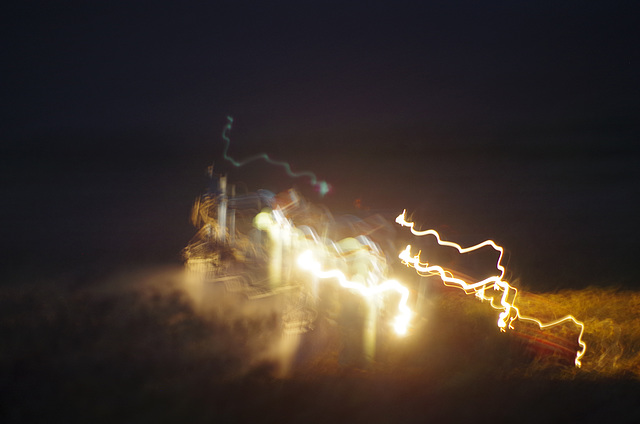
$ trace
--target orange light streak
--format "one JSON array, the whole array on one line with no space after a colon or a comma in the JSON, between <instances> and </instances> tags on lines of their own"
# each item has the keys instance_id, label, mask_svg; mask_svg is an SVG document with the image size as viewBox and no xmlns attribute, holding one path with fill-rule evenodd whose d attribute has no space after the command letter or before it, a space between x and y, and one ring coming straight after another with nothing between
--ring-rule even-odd
<instances>
[{"instance_id":1,"label":"orange light streak","mask_svg":"<svg viewBox=\"0 0 640 424\"><path fill-rule=\"evenodd\" d=\"M396 218L396 222L405 227L409 227L412 233L417 236L431 235L435 237L439 245L456 248L462 254L474 251L486 246L490 246L500 254L496 265L499 275L494 275L476 283L471 284L461 279L454 277L452 273L437 265L420 262L420 252L414 256L411 255L411 245L407 246L399 255L403 263L414 268L421 275L439 275L445 285L457 287L469 294L473 293L482 300L488 300L493 308L502 311L499 315L497 324L501 331L506 331L507 328L513 329L512 322L517 319L533 322L543 329L552 327L568 321L572 322L580 328L578 343L581 349L576 352L575 365L581 368L581 359L585 354L587 346L582 339L584 331L584 323L578 320L573 315L568 315L552 322L544 323L535 318L522 315L515 303L518 291L507 282L503 280L505 269L501 262L504 254L504 249L492 240L487 240L476 245L464 248L456 243L442 240L438 232L432 229L421 231L415 230L415 223L405 221L406 210ZM485 291L488 287L498 291L503 291L499 305L493 304L494 298L485 296Z\"/></svg>"}]
</instances>

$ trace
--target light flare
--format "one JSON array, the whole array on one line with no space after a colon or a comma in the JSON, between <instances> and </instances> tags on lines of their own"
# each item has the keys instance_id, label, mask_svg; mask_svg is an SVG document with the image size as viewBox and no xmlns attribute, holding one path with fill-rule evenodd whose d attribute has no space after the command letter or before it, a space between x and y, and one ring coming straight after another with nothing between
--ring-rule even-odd
<instances>
[{"instance_id":1,"label":"light flare","mask_svg":"<svg viewBox=\"0 0 640 424\"><path fill-rule=\"evenodd\" d=\"M353 239L349 238L336 242L329 239L320 239L314 230L307 226L297 227L286 217L281 209L277 208L271 211L263 211L254 218L254 225L258 228L268 232L274 243L286 244L303 253L297 256L297 264L302 269L310 272L318 279L330 279L335 278L343 288L350 289L370 301L375 301L381 296L394 292L400 295L396 315L393 321L392 326L398 335L406 335L413 312L408 305L410 291L397 280L385 279L386 267L380 262L379 247L364 235ZM344 273L338 269L323 270L320 260L314 256L314 252L333 263L336 259L355 258L356 252L360 252L364 256L360 257L361 264L367 263L368 270L362 269L356 272L361 282L348 279ZM279 265L283 261L278 247L272 250L271 257L276 258ZM278 265L277 272L281 271Z\"/></svg>"},{"instance_id":2,"label":"light flare","mask_svg":"<svg viewBox=\"0 0 640 424\"><path fill-rule=\"evenodd\" d=\"M486 246L490 246L500 253L495 267L500 273L475 283L469 283L459 278L455 278L452 273L437 265L431 265L420 261L420 251L415 255L411 256L411 244L407 246L399 255L403 263L414 268L421 275L439 275L445 285L457 287L469 294L473 293L478 298L489 301L492 307L502 311L499 315L497 324L501 331L513 328L512 322L518 319L535 323L542 329L549 328L570 321L580 328L578 343L581 349L576 352L575 365L581 368L581 359L585 354L587 346L582 339L585 327L583 322L579 321L572 315L567 315L559 319L545 323L536 318L522 315L515 303L518 292L517 289L504 280L505 269L502 263L504 249L492 240L487 240L476 245L464 248L456 243L442 240L438 232L432 229L421 231L415 230L415 223L406 221L406 210L396 218L396 222L402 226L410 228L411 232L417 236L431 235L435 237L439 245L452 247L462 254L474 251ZM492 288L497 291L503 291L498 305L494 304L494 298L487 296L485 292L487 288Z\"/></svg>"},{"instance_id":3,"label":"light flare","mask_svg":"<svg viewBox=\"0 0 640 424\"><path fill-rule=\"evenodd\" d=\"M397 334L401 335L405 335L412 315L412 311L407 304L409 296L409 290L397 281L392 279L386 280L379 284L369 285L349 280L342 271L337 269L327 270L323 270L321 264L314 256L311 250L307 250L298 256L298 264L301 268L311 272L315 276L321 279L336 279L342 287L355 291L365 298L369 298L390 292L397 292L401 297L398 306L398 312L393 322L393 327Z\"/></svg>"}]
</instances>

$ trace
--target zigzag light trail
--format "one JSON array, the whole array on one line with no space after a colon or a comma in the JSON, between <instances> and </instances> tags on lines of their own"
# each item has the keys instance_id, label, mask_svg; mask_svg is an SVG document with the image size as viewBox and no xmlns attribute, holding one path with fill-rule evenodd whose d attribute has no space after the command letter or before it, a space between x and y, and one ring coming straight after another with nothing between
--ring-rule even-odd
<instances>
[{"instance_id":1,"label":"zigzag light trail","mask_svg":"<svg viewBox=\"0 0 640 424\"><path fill-rule=\"evenodd\" d=\"M499 275L493 276L473 284L468 283L461 279L453 277L452 273L437 265L420 262L420 251L416 256L411 256L411 246L409 245L400 253L399 257L406 265L411 266L420 274L439 275L445 285L459 287L467 293L474 293L480 299L490 301L491 306L502 311L499 315L498 326L503 332L508 328L513 328L512 324L514 320L518 319L535 323L542 329L549 328L570 321L580 328L578 343L581 348L576 354L575 365L581 368L581 359L585 354L587 346L582 339L585 327L583 322L579 321L572 315L568 315L552 322L544 323L536 318L523 316L515 303L517 295L517 289L502 279L506 269L501 265L504 250L492 240L488 240L473 246L464 248L458 244L447 241L443 241L437 231L431 229L423 231L415 230L415 223L405 221L406 210L396 218L396 223L409 228L415 236L434 235L439 245L452 247L456 249L462 254L477 250L486 246L490 246L500 253L495 267L500 271ZM499 306L494 305L493 298L485 296L485 289L490 288L503 292Z\"/></svg>"},{"instance_id":2,"label":"zigzag light trail","mask_svg":"<svg viewBox=\"0 0 640 424\"><path fill-rule=\"evenodd\" d=\"M224 152L223 153L224 159L232 163L236 167L241 167L254 161L262 159L268 163L284 168L287 174L293 178L306 177L310 178L311 185L315 187L318 191L321 197L325 196L330 191L331 187L329 183L323 180L319 180L315 174L309 171L293 172L289 163L282 161L277 161L270 158L268 154L264 153L257 154L241 161L237 161L228 155L228 151L230 144L230 139L227 134L232 130L233 119L231 116L227 116L227 123L224 128L222 133L222 137L225 142Z\"/></svg>"}]
</instances>

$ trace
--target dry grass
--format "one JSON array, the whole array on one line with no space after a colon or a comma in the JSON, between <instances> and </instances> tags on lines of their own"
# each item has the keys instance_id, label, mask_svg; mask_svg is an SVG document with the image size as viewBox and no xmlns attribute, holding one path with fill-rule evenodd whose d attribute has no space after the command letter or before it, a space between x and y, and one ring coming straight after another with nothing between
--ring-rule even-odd
<instances>
[{"instance_id":1,"label":"dry grass","mask_svg":"<svg viewBox=\"0 0 640 424\"><path fill-rule=\"evenodd\" d=\"M568 290L540 295L538 302L532 302L530 310L538 315L559 317L569 313L582 320L585 325L584 339L588 347L583 363L582 373L588 373L595 378L605 376L609 377L628 376L640 378L640 293L622 290L591 287L580 290Z\"/></svg>"}]
</instances>

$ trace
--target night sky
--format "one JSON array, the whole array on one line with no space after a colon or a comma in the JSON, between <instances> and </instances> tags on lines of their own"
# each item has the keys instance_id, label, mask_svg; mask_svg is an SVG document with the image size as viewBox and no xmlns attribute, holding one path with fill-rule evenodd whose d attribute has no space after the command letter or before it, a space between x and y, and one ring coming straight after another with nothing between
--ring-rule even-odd
<instances>
[{"instance_id":1,"label":"night sky","mask_svg":"<svg viewBox=\"0 0 640 424\"><path fill-rule=\"evenodd\" d=\"M558 286L638 285L633 263L639 251L637 213L639 178L639 90L638 29L633 2L499 2L450 1L439 4L408 2L156 2L19 2L3 7L2 80L3 244L13 269L29 264L34 256L48 257L59 269L71 269L100 257L131 261L179 260L179 252L193 232L187 221L191 202L207 185L202 170L214 161L216 170L246 184L249 190L298 188L311 200L347 213L356 197L372 209L397 214L407 207L424 227L447 227L461 243L474 243L493 237L510 251L510 271L533 288L552 289ZM261 151L290 162L295 170L311 170L334 185L334 192L324 199L317 198L303 179L293 180L278 169L258 162L238 171L222 160L221 132L229 115L235 117L230 154L239 159Z\"/></svg>"}]
</instances>

